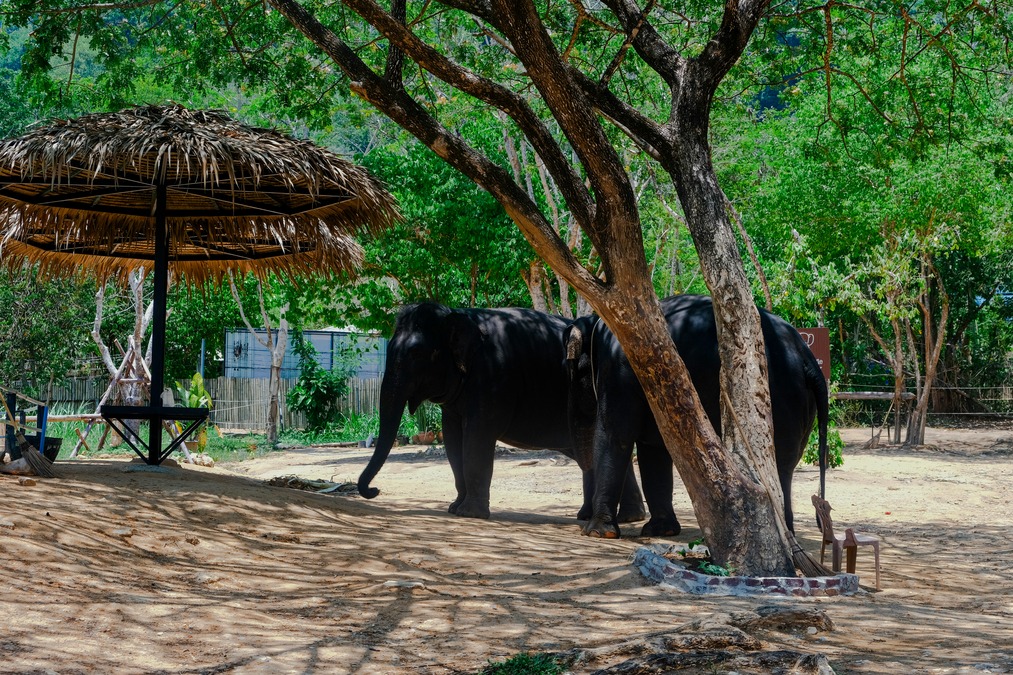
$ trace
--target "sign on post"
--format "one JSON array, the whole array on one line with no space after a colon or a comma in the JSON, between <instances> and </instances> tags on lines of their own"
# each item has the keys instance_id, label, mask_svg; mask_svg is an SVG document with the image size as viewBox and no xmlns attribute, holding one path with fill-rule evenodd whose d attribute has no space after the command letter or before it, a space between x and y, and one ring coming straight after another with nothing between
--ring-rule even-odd
<instances>
[{"instance_id":1,"label":"sign on post","mask_svg":"<svg viewBox=\"0 0 1013 675\"><path fill-rule=\"evenodd\" d=\"M813 328L796 328L816 358L819 364L825 379L830 381L830 356L829 329L826 327L815 327Z\"/></svg>"}]
</instances>

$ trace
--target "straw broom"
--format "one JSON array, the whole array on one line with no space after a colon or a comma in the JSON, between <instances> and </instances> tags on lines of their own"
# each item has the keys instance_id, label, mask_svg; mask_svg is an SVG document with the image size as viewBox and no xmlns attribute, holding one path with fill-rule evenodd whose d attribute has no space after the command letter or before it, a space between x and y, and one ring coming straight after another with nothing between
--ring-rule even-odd
<instances>
[{"instance_id":1,"label":"straw broom","mask_svg":"<svg viewBox=\"0 0 1013 675\"><path fill-rule=\"evenodd\" d=\"M16 442L23 458L35 474L41 477L58 477L48 459L29 443L22 430L8 406L4 397L0 396L0 400L6 415L7 423L14 427Z\"/></svg>"}]
</instances>

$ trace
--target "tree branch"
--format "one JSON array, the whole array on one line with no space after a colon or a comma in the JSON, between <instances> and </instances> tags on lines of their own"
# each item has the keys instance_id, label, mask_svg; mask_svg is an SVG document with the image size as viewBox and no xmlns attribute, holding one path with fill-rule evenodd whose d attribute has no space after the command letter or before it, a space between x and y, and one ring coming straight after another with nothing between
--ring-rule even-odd
<instances>
[{"instance_id":1,"label":"tree branch","mask_svg":"<svg viewBox=\"0 0 1013 675\"><path fill-rule=\"evenodd\" d=\"M532 3L496 0L493 4L505 35L514 46L531 79L585 168L596 202L596 211L590 229L585 228L602 257L609 282L616 281L616 274L646 279L646 263L640 250L640 258L634 266L618 268L612 264L612 260L622 258L626 247L642 248L642 236L635 196L620 158L606 135L591 103L570 75L570 67L562 60Z\"/></svg>"},{"instance_id":2,"label":"tree branch","mask_svg":"<svg viewBox=\"0 0 1013 675\"><path fill-rule=\"evenodd\" d=\"M404 91L395 90L367 66L335 33L324 26L295 0L270 0L271 4L289 19L298 30L320 47L351 80L351 90L376 107L451 165L497 198L528 240L555 268L566 271L572 283L586 293L600 293L601 284L576 261L566 244L554 232L542 213L504 169L473 149L459 136L446 129ZM572 180L563 175L554 178L571 182L565 195L576 218L582 207L587 214L588 197L581 199L572 186ZM407 40L399 42L404 49ZM409 47L405 53L412 55Z\"/></svg>"},{"instance_id":3,"label":"tree branch","mask_svg":"<svg viewBox=\"0 0 1013 675\"><path fill-rule=\"evenodd\" d=\"M560 150L550 131L521 96L487 78L479 76L455 63L418 38L371 0L347 0L345 4L372 25L424 69L459 90L506 113L517 123L549 168L578 221L590 224L593 207L579 177Z\"/></svg>"},{"instance_id":4,"label":"tree branch","mask_svg":"<svg viewBox=\"0 0 1013 675\"><path fill-rule=\"evenodd\" d=\"M636 38L648 16L655 4L655 0L649 0L647 5L642 12L636 24L629 32L626 39L599 80L600 86L607 86L624 59L627 52Z\"/></svg>"},{"instance_id":5,"label":"tree branch","mask_svg":"<svg viewBox=\"0 0 1013 675\"><path fill-rule=\"evenodd\" d=\"M631 0L602 0L618 18L628 36L637 31L632 43L639 56L656 72L661 76L668 86L674 90L678 89L681 83L682 72L686 62L682 55L665 41L649 21L641 21L641 9Z\"/></svg>"},{"instance_id":6,"label":"tree branch","mask_svg":"<svg viewBox=\"0 0 1013 675\"><path fill-rule=\"evenodd\" d=\"M243 302L240 298L231 269L228 274L229 278L229 284L232 295L237 304L241 319L251 335L253 335L257 342L270 351L272 348L270 344L270 331L268 328L268 339L263 339L259 336L246 316L244 309Z\"/></svg>"}]
</instances>

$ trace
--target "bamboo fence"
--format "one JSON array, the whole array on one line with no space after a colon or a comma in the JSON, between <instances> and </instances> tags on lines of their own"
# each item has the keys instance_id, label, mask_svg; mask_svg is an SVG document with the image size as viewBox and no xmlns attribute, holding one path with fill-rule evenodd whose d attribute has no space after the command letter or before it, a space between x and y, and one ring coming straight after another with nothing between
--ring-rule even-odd
<instances>
[{"instance_id":1,"label":"bamboo fence","mask_svg":"<svg viewBox=\"0 0 1013 675\"><path fill-rule=\"evenodd\" d=\"M269 378L248 379L220 377L206 380L205 385L214 403L210 419L222 429L262 430L266 427L269 399ZM63 411L70 410L91 413L108 384L108 378L76 378L53 387L49 402L51 406ZM339 403L339 410L344 414L359 414L370 415L378 411L381 378L360 379L350 377L346 394ZM282 425L287 428L302 428L306 425L304 416L288 409L285 393L296 384L296 379L282 379L280 409Z\"/></svg>"}]
</instances>

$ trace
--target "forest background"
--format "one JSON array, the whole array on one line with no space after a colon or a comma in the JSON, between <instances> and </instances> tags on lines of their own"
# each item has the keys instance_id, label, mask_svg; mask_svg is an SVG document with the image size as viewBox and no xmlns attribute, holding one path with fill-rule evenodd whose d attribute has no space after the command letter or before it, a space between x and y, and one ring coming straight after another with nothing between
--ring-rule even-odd
<instances>
[{"instance_id":1,"label":"forest background","mask_svg":"<svg viewBox=\"0 0 1013 675\"><path fill-rule=\"evenodd\" d=\"M772 17L754 37L744 59L723 85L712 114L711 136L721 185L730 199L757 301L798 326L830 327L834 383L840 390L899 389L917 391L934 413L1006 411L1011 402L985 390L1010 385L1013 354L1013 232L1010 227L1013 126L1004 32L979 33L959 72L949 68L930 43L911 46L900 70L883 70L865 33L836 30L833 67L805 68L829 48L811 36L805 12L784 19ZM355 281L306 279L297 288L274 280L263 287L265 309L274 322L284 315L294 330L344 325L389 334L400 305L427 298L453 306L530 306L572 317L588 311L587 305L544 265L496 201L344 89L327 83L327 65L311 57L280 59L275 50L293 47L280 25L267 21L263 54L246 54L194 9L189 33L171 21L131 33L129 12L81 13L86 28L59 34L54 24L30 21L28 7L14 2L0 16L0 136L16 135L37 121L171 100L193 107L222 108L247 123L284 129L360 162L386 182L406 215L403 224L366 241L367 264ZM9 318L0 323L0 382L27 381L36 394L65 377L103 372L92 335L96 306L95 283L39 280L27 269L0 271L0 303ZM554 226L591 273L600 272L597 254L562 207L558 190L530 145L501 117L474 114L467 101L417 75L441 121L507 168L552 217ZM707 292L674 189L643 151L630 142L623 156L640 204L646 253L658 294ZM167 377L186 380L195 370L203 340L209 355L206 376L218 375L225 328L243 325L229 289L207 288L204 293L172 289L168 325ZM101 331L107 343L131 332L136 317L129 289L108 288ZM440 23L448 52L468 52L490 38L451 11ZM910 24L900 20L879 29L883 44L906 44L899 33ZM344 29L359 32L364 52L386 48L351 20ZM627 72L622 87L649 104L652 91L639 91L636 73ZM238 290L246 306L258 306L257 284L247 279Z\"/></svg>"}]
</instances>

